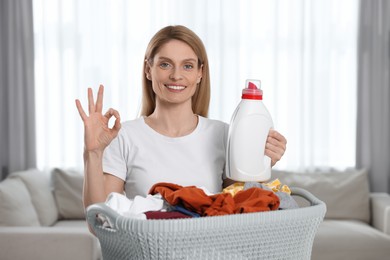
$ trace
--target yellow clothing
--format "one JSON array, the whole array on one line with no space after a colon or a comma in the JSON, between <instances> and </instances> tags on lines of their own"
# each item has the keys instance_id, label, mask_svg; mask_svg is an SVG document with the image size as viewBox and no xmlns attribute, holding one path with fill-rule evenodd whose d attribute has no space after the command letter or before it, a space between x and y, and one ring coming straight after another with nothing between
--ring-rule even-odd
<instances>
[{"instance_id":1,"label":"yellow clothing","mask_svg":"<svg viewBox=\"0 0 390 260\"><path fill-rule=\"evenodd\" d=\"M275 192L279 191L284 192L290 195L291 195L291 191L289 187L286 185L282 185L279 179L274 179L276 180L266 183L262 183L266 186L271 189ZM234 197L239 191L243 190L245 183L241 182L237 182L227 187L222 190L222 193L229 193Z\"/></svg>"}]
</instances>

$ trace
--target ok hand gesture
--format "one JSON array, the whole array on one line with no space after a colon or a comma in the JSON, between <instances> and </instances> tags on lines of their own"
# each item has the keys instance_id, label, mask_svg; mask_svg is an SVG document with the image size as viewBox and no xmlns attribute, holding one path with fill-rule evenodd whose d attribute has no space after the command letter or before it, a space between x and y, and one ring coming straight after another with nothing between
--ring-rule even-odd
<instances>
[{"instance_id":1,"label":"ok hand gesture","mask_svg":"<svg viewBox=\"0 0 390 260\"><path fill-rule=\"evenodd\" d=\"M103 101L103 95L104 89L103 85L100 85L98 92L96 103L94 101L92 89L88 87L88 100L89 116L85 113L79 100L76 98L76 106L82 120L84 124L84 134L85 150L90 152L94 151L103 152L103 151L117 135L121 127L120 118L119 112L111 108L103 115L102 113ZM113 127L109 129L108 122L113 115L115 118L115 122Z\"/></svg>"}]
</instances>

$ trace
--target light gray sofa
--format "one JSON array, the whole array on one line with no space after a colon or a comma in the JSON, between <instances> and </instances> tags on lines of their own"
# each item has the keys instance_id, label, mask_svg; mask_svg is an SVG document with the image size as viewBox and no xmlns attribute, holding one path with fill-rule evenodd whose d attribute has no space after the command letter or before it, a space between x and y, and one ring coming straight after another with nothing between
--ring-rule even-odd
<instances>
[{"instance_id":1,"label":"light gray sofa","mask_svg":"<svg viewBox=\"0 0 390 260\"><path fill-rule=\"evenodd\" d=\"M304 188L312 193L327 204L327 212L324 220L321 224L315 237L312 252L312 260L360 260L389 259L390 255L390 196L386 193L370 193L366 170L354 170L343 172L300 173L294 172L286 172L273 170L272 175L272 179L277 178L284 184L291 186ZM296 198L301 206L305 206L305 202Z\"/></svg>"},{"instance_id":2,"label":"light gray sofa","mask_svg":"<svg viewBox=\"0 0 390 260\"><path fill-rule=\"evenodd\" d=\"M86 221L81 199L82 181L82 175L76 171L54 169L51 174L34 169L25 171L13 173L0 183L0 260L20 260L29 259L50 260L54 259L59 260L66 259L79 260L93 260L102 259L98 240L89 232Z\"/></svg>"},{"instance_id":3,"label":"light gray sofa","mask_svg":"<svg viewBox=\"0 0 390 260\"><path fill-rule=\"evenodd\" d=\"M53 169L50 186L48 175L36 170L14 173L4 181L0 183L0 259L4 260L13 259L101 259L101 254L97 239L89 233L84 218L84 212L81 201L82 179L82 174L78 172L60 169ZM273 170L272 179L278 178L282 183L290 186L301 187L311 192L327 204L327 213L315 237L312 253L312 260L331 260L388 259L390 252L390 195L385 193L369 193L367 174L364 170L358 171L318 173L306 173L286 172ZM304 201L297 199L301 206L306 206ZM50 191L50 187L54 187L54 192Z\"/></svg>"}]
</instances>

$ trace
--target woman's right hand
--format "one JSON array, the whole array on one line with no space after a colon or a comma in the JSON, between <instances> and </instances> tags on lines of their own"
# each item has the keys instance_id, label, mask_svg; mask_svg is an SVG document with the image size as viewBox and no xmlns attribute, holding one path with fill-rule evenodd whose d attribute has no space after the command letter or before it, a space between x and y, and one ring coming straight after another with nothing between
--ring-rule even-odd
<instances>
[{"instance_id":1,"label":"woman's right hand","mask_svg":"<svg viewBox=\"0 0 390 260\"><path fill-rule=\"evenodd\" d=\"M96 151L99 152L103 152L103 151L117 135L121 127L120 118L119 112L111 108L103 115L102 113L103 103L103 95L104 89L103 85L100 85L98 92L96 103L94 101L92 89L88 87L88 100L89 116L87 115L82 107L81 102L76 98L76 106L82 120L84 124L84 133L85 151L92 152ZM115 122L112 128L109 128L108 124L110 119L113 115L115 118Z\"/></svg>"}]
</instances>

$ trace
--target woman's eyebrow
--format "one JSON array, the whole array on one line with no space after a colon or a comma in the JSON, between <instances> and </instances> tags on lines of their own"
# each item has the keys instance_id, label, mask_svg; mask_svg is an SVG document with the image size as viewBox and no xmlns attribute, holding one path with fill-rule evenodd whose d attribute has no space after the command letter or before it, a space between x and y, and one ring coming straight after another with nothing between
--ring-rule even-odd
<instances>
[{"instance_id":1,"label":"woman's eyebrow","mask_svg":"<svg viewBox=\"0 0 390 260\"><path fill-rule=\"evenodd\" d=\"M162 56L161 56L157 58L159 59L157 60L165 60L172 61L170 58Z\"/></svg>"},{"instance_id":2,"label":"woman's eyebrow","mask_svg":"<svg viewBox=\"0 0 390 260\"><path fill-rule=\"evenodd\" d=\"M189 58L185 59L181 62L195 62L196 64L197 60L197 59L192 58ZM167 57L162 56L157 59L159 60L166 60L172 62L173 62L172 59L171 59Z\"/></svg>"},{"instance_id":3,"label":"woman's eyebrow","mask_svg":"<svg viewBox=\"0 0 390 260\"><path fill-rule=\"evenodd\" d=\"M195 62L196 64L197 60L197 59L192 58L188 58L188 59L183 60L183 62Z\"/></svg>"}]
</instances>

